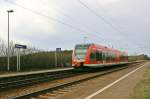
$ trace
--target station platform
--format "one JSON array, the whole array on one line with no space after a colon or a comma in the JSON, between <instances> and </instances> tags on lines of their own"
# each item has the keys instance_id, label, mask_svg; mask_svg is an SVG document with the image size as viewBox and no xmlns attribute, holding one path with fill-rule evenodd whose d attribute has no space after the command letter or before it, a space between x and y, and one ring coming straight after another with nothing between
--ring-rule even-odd
<instances>
[{"instance_id":1,"label":"station platform","mask_svg":"<svg viewBox=\"0 0 150 99\"><path fill-rule=\"evenodd\" d=\"M33 74L39 74L52 72L63 71L67 70L71 70L74 68L70 67L67 67L69 68L61 68L46 70L32 71L30 71L26 72L28 71L24 72L10 72L0 73L0 79L3 78L11 77L20 76L33 75L31 74L35 75Z\"/></svg>"}]
</instances>

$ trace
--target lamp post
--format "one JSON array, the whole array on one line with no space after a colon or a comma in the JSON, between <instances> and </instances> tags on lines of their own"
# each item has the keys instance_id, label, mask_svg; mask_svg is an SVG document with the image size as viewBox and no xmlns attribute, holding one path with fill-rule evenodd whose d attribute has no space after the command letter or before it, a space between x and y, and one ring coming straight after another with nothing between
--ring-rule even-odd
<instances>
[{"instance_id":1,"label":"lamp post","mask_svg":"<svg viewBox=\"0 0 150 99\"><path fill-rule=\"evenodd\" d=\"M8 14L8 51L7 56L8 54L8 60L7 69L9 72L10 68L9 60L10 54L9 56L10 52L9 41L9 14L15 11L11 10L7 10Z\"/></svg>"}]
</instances>

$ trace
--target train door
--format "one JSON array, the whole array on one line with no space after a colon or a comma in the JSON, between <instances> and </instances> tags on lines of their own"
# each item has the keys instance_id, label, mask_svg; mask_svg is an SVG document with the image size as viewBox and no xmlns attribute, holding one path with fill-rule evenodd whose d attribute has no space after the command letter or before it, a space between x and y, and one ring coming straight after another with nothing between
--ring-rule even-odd
<instances>
[{"instance_id":1,"label":"train door","mask_svg":"<svg viewBox=\"0 0 150 99\"><path fill-rule=\"evenodd\" d=\"M92 49L90 56L90 64L96 64L96 50L94 49Z\"/></svg>"},{"instance_id":2,"label":"train door","mask_svg":"<svg viewBox=\"0 0 150 99\"><path fill-rule=\"evenodd\" d=\"M96 60L98 64L102 64L102 52L103 51L99 50L97 51L96 52Z\"/></svg>"},{"instance_id":3,"label":"train door","mask_svg":"<svg viewBox=\"0 0 150 99\"><path fill-rule=\"evenodd\" d=\"M106 52L102 51L102 64L106 64Z\"/></svg>"}]
</instances>

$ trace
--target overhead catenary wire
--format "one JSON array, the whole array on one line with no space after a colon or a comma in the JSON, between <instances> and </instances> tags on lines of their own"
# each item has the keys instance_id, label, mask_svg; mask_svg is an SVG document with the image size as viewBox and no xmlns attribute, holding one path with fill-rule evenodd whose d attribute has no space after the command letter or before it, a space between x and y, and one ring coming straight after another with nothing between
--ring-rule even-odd
<instances>
[{"instance_id":1,"label":"overhead catenary wire","mask_svg":"<svg viewBox=\"0 0 150 99\"><path fill-rule=\"evenodd\" d=\"M108 20L112 22L110 23L114 23L113 24L116 28L121 28L120 24L114 22L114 18L113 20L109 15L108 10L107 10L97 1L96 0L97 3L96 4L98 5L98 9L99 7L102 11L103 9L104 14L108 16L104 16L103 14L103 17L107 17ZM102 15L102 14L101 13L101 15ZM119 30L120 30L121 29L119 29Z\"/></svg>"},{"instance_id":2,"label":"overhead catenary wire","mask_svg":"<svg viewBox=\"0 0 150 99\"><path fill-rule=\"evenodd\" d=\"M116 28L114 24L106 20L103 15L101 15L96 12L83 2L81 0L77 0L80 4L88 10L93 14L99 18L101 20L111 27L112 29L116 31L116 33L119 33L119 37L122 33L117 27ZM122 40L122 39L121 38L121 40Z\"/></svg>"},{"instance_id":3,"label":"overhead catenary wire","mask_svg":"<svg viewBox=\"0 0 150 99\"><path fill-rule=\"evenodd\" d=\"M105 19L102 15L98 14L92 9L83 2L80 0L76 0L80 2L79 3L89 10L89 11L102 20L107 24L113 29L116 31L121 33L121 31L117 28L110 22Z\"/></svg>"},{"instance_id":4,"label":"overhead catenary wire","mask_svg":"<svg viewBox=\"0 0 150 99\"><path fill-rule=\"evenodd\" d=\"M110 26L112 29L116 31L117 34L118 32L120 36L121 35L123 35L122 31L119 30L121 29L119 29L112 23L106 20L103 15L101 15L96 12L92 9L86 4L82 1L81 0L77 0L80 4L86 8L88 9L86 10L88 10L96 16L101 20ZM137 47L141 47L139 45L134 42L134 46L135 44ZM130 40L131 42L128 43L132 43L132 41ZM121 36L121 37L122 37L123 36ZM122 40L122 39L121 38L121 40ZM127 42L127 41L126 40L126 42Z\"/></svg>"},{"instance_id":5,"label":"overhead catenary wire","mask_svg":"<svg viewBox=\"0 0 150 99\"><path fill-rule=\"evenodd\" d=\"M101 5L98 3L96 4L100 5L98 7L103 10L105 14L109 14L105 8ZM124 41L125 39L126 41L126 37L123 37L126 35L122 35L127 33L122 31L121 31L123 33L118 32L114 32L120 35L121 37L125 38ZM116 24L116 22L114 25L114 21L113 23L113 24L117 29L118 27L120 31L121 30L120 27L121 28L120 24ZM113 21L111 18L112 17L107 16L107 18L111 21ZM140 45L136 43L134 41L134 46L136 44L138 48L139 46L140 48ZM129 38L128 40L130 40L133 45L133 40L132 42ZM103 15L103 17L104 17L104 16ZM130 42L129 41L129 43L130 43Z\"/></svg>"},{"instance_id":6,"label":"overhead catenary wire","mask_svg":"<svg viewBox=\"0 0 150 99\"><path fill-rule=\"evenodd\" d=\"M33 13L37 14L37 15L45 17L51 20L59 23L71 28L81 32L82 31L83 33L83 30L80 29L69 24L55 18L44 14L40 13L37 11L31 9L18 4L14 2L8 1L10 0L4 0L7 2L22 8Z\"/></svg>"},{"instance_id":7,"label":"overhead catenary wire","mask_svg":"<svg viewBox=\"0 0 150 99\"><path fill-rule=\"evenodd\" d=\"M90 35L93 35L87 31L81 29L72 25L62 21L56 18L52 17L48 15L43 14L37 11L31 9L18 4L14 2L8 1L10 0L4 0L7 2L11 4L19 7L26 10L38 15L46 18L56 22L63 25L73 29L80 32L81 33L86 33Z\"/></svg>"},{"instance_id":8,"label":"overhead catenary wire","mask_svg":"<svg viewBox=\"0 0 150 99\"><path fill-rule=\"evenodd\" d=\"M102 33L100 33L96 31L94 31L90 29L92 27L90 27L85 24L84 24L76 18L74 18L67 14L66 13L58 11L58 9L54 8L56 9L52 9L55 10L57 12L61 13L61 15L62 15L76 23L78 23L80 26L82 23L82 26L91 31L92 35L98 40L96 41L100 41L100 43L102 39L104 42L108 42L110 44L111 42L111 47L113 45L111 41L110 40L105 38L100 35ZM59 7L61 11L62 11L63 8L60 8L60 5ZM88 30L88 32L89 32L89 31Z\"/></svg>"},{"instance_id":9,"label":"overhead catenary wire","mask_svg":"<svg viewBox=\"0 0 150 99\"><path fill-rule=\"evenodd\" d=\"M103 15L101 15L96 12L83 2L81 0L77 0L80 4L86 8L92 13L96 16L101 20L107 24L114 30L118 33L120 33L121 36L122 33L117 27L116 28L114 24L106 20Z\"/></svg>"}]
</instances>

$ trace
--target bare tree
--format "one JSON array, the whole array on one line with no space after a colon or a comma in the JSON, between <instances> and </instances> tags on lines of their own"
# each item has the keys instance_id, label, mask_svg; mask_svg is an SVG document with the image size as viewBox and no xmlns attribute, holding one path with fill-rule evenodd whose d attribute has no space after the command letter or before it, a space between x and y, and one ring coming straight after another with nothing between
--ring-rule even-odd
<instances>
[{"instance_id":1,"label":"bare tree","mask_svg":"<svg viewBox=\"0 0 150 99\"><path fill-rule=\"evenodd\" d=\"M3 57L1 56L6 56L7 54L7 48L5 43L4 40L3 41L0 37L0 56Z\"/></svg>"},{"instance_id":2,"label":"bare tree","mask_svg":"<svg viewBox=\"0 0 150 99\"><path fill-rule=\"evenodd\" d=\"M10 43L10 56L16 56L18 52L19 51L21 55L25 55L35 53L37 53L41 51L35 47L31 47L30 45L27 49L19 49L19 50L15 48L15 45L12 40ZM6 57L7 55L8 50L7 45L4 40L0 38L0 57Z\"/></svg>"}]
</instances>

